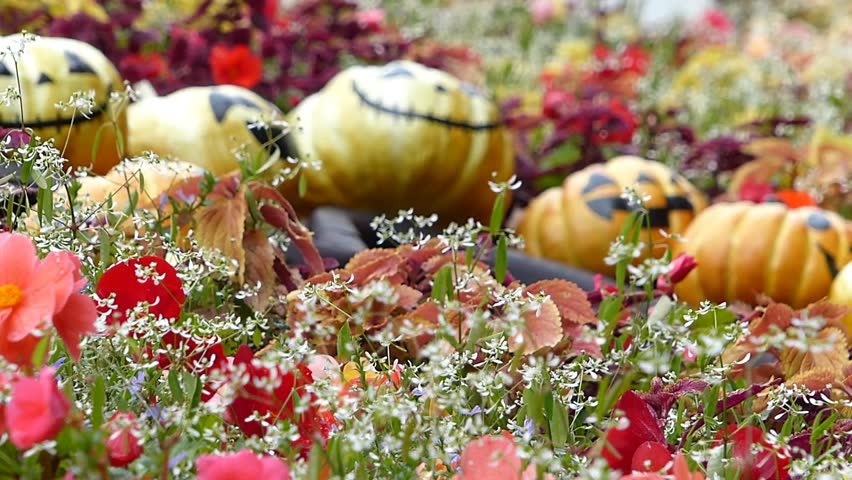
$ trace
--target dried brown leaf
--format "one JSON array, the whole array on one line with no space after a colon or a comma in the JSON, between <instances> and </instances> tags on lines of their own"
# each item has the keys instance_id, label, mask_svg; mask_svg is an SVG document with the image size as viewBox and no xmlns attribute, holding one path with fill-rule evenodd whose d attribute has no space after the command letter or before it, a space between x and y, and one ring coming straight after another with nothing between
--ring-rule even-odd
<instances>
[{"instance_id":1,"label":"dried brown leaf","mask_svg":"<svg viewBox=\"0 0 852 480\"><path fill-rule=\"evenodd\" d=\"M264 233L258 230L252 230L245 233L243 244L245 255L245 266L244 283L253 286L259 283L260 287L256 295L247 298L246 302L254 311L259 312L266 311L275 288L276 273L273 267L275 259L274 248Z\"/></svg>"},{"instance_id":2,"label":"dried brown leaf","mask_svg":"<svg viewBox=\"0 0 852 480\"><path fill-rule=\"evenodd\" d=\"M525 324L523 331L509 338L509 351L514 353L523 346L525 354L531 354L543 348L556 346L563 338L561 317L555 303L548 299L541 303L541 308L537 311L533 310L524 314Z\"/></svg>"},{"instance_id":3,"label":"dried brown leaf","mask_svg":"<svg viewBox=\"0 0 852 480\"><path fill-rule=\"evenodd\" d=\"M200 246L210 249L218 249L224 255L237 261L238 265L236 276L241 285L244 278L245 262L245 252L243 248L243 238L245 230L245 222L247 214L247 205L244 193L244 188L221 182L208 197L210 204L200 208L196 216L196 236Z\"/></svg>"}]
</instances>

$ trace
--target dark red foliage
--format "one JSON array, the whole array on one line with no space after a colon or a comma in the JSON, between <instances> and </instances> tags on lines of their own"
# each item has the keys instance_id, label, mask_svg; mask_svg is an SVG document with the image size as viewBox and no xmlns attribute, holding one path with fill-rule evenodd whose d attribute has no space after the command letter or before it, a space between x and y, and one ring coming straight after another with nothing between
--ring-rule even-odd
<instances>
[{"instance_id":1,"label":"dark red foliage","mask_svg":"<svg viewBox=\"0 0 852 480\"><path fill-rule=\"evenodd\" d=\"M413 44L412 40L404 38L397 30L381 21L375 13L366 16L352 0L306 0L287 10L280 9L274 0L230 0L212 15L214 2L204 2L190 18L168 20L156 29L140 30L133 25L142 12L142 2L138 0L102 2L109 16L109 22L103 23L83 13L67 18L51 18L47 10L36 12L35 17L45 21L34 33L78 39L91 44L103 52L117 67L124 78L132 82L148 79L159 94L164 95L185 87L218 83L229 83L247 86L287 110L304 97L318 90L343 67L344 57L351 57L370 63L385 63L403 57ZM14 31L32 19L15 17L4 23L8 31ZM434 64L442 63L442 51L426 52L424 60ZM218 52L231 52L230 56L212 56L214 45L227 49ZM251 50L252 58L239 51L237 47ZM275 66L261 72L260 63ZM225 68L248 65L252 68Z\"/></svg>"},{"instance_id":2,"label":"dark red foliage","mask_svg":"<svg viewBox=\"0 0 852 480\"><path fill-rule=\"evenodd\" d=\"M651 406L634 391L628 391L620 399L616 405L614 410L622 412L627 421L627 428L620 429L616 426L606 431L605 438L606 444L602 452L603 457L612 469L627 473L631 471L634 456L640 445L646 442L653 442L664 445L666 441L659 421Z\"/></svg>"},{"instance_id":3,"label":"dark red foliage","mask_svg":"<svg viewBox=\"0 0 852 480\"><path fill-rule=\"evenodd\" d=\"M779 453L773 450L772 446L763 438L764 434L759 428L752 426L737 427L736 425L731 425L726 429L718 433L716 441L717 446L727 443L731 449L731 454L735 464L739 471L740 478L744 480L788 480L790 477L789 473L790 455L786 452Z\"/></svg>"}]
</instances>

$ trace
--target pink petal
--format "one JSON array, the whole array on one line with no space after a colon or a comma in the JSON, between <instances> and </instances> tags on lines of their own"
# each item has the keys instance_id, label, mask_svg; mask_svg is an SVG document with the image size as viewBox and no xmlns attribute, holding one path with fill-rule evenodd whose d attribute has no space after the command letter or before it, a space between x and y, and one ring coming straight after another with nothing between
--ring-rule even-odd
<instances>
[{"instance_id":1,"label":"pink petal","mask_svg":"<svg viewBox=\"0 0 852 480\"><path fill-rule=\"evenodd\" d=\"M258 478L280 480L290 480L291 476L287 465L277 458L268 456L261 459L262 471Z\"/></svg>"},{"instance_id":2,"label":"pink petal","mask_svg":"<svg viewBox=\"0 0 852 480\"><path fill-rule=\"evenodd\" d=\"M24 235L15 233L0 233L0 285L12 284L20 286L28 284L38 261L36 250L30 238Z\"/></svg>"},{"instance_id":3,"label":"pink petal","mask_svg":"<svg viewBox=\"0 0 852 480\"><path fill-rule=\"evenodd\" d=\"M75 361L79 359L80 355L79 344L81 339L84 335L96 332L95 323L98 315L95 302L87 296L82 294L73 294L65 304L65 308L54 317L53 322L59 335L65 344L71 356Z\"/></svg>"},{"instance_id":4,"label":"pink petal","mask_svg":"<svg viewBox=\"0 0 852 480\"><path fill-rule=\"evenodd\" d=\"M38 292L26 291L22 303L15 307L7 320L6 339L10 342L18 342L35 331L43 328L52 318L54 314L54 297L53 292L49 285L45 285Z\"/></svg>"},{"instance_id":5,"label":"pink petal","mask_svg":"<svg viewBox=\"0 0 852 480\"><path fill-rule=\"evenodd\" d=\"M79 270L79 262L74 255L69 252L55 252L50 254L40 262L35 271L34 283L38 285L53 285L55 304L54 311L58 312L63 308L70 295L75 291L76 274Z\"/></svg>"},{"instance_id":6,"label":"pink petal","mask_svg":"<svg viewBox=\"0 0 852 480\"><path fill-rule=\"evenodd\" d=\"M42 369L38 379L24 378L16 382L13 388L12 397L6 412L6 421L12 442L17 447L22 450L28 449L41 442L55 438L62 429L64 425L71 408L71 404L57 386L52 369Z\"/></svg>"}]
</instances>

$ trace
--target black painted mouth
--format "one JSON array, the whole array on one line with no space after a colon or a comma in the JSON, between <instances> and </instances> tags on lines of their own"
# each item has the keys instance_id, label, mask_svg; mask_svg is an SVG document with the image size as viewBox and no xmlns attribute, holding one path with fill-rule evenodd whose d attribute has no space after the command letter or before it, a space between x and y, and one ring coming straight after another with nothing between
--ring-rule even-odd
<instances>
[{"instance_id":1,"label":"black painted mouth","mask_svg":"<svg viewBox=\"0 0 852 480\"><path fill-rule=\"evenodd\" d=\"M375 110L397 117L423 120L428 122L438 124L450 128L457 128L474 131L484 131L496 129L503 125L502 121L492 123L480 124L471 124L438 117L428 114L407 110L387 106L378 101L370 99L359 87L353 79L352 86L353 90L363 104Z\"/></svg>"},{"instance_id":2,"label":"black painted mouth","mask_svg":"<svg viewBox=\"0 0 852 480\"><path fill-rule=\"evenodd\" d=\"M9 122L0 121L0 128L9 129L17 128L25 127L36 129L59 128L69 126L72 122L72 118L65 119L59 118L52 120L38 120L30 122L21 122L19 113L15 121ZM108 108L111 89L108 92L106 101L102 104L92 109L92 112L85 115L81 112L79 112L73 116L73 124L78 125L99 119Z\"/></svg>"}]
</instances>

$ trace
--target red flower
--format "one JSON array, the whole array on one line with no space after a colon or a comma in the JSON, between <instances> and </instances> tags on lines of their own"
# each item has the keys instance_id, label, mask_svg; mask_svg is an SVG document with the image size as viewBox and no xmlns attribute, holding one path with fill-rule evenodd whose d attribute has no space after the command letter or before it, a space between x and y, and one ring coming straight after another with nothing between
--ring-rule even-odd
<instances>
[{"instance_id":1,"label":"red flower","mask_svg":"<svg viewBox=\"0 0 852 480\"><path fill-rule=\"evenodd\" d=\"M551 89L546 92L542 101L542 113L547 117L553 119L558 119L563 117L570 113L570 110L573 104L573 96L567 92L556 89Z\"/></svg>"},{"instance_id":2,"label":"red flower","mask_svg":"<svg viewBox=\"0 0 852 480\"><path fill-rule=\"evenodd\" d=\"M269 368L253 365L253 353L247 345L241 345L234 358L234 367L243 369L248 380L237 393L237 397L228 408L230 416L243 433L250 436L261 436L265 433L262 424L256 420L246 420L256 412L262 416L269 415L267 421L274 423L280 420L290 421L297 424L300 436L293 444L307 458L314 440L327 441L330 431L330 423L313 404L314 396L305 391L305 387L314 382L310 370L307 366L299 364L295 372L285 372L278 366L275 373L276 385L272 390L259 387L259 383L267 383L273 373ZM300 406L308 405L307 409L297 417L296 410L297 401Z\"/></svg>"},{"instance_id":3,"label":"red flower","mask_svg":"<svg viewBox=\"0 0 852 480\"><path fill-rule=\"evenodd\" d=\"M767 183L757 182L750 179L745 180L739 190L738 194L739 200L748 201L759 203L763 202L766 197L774 193L774 189L773 186Z\"/></svg>"},{"instance_id":4,"label":"red flower","mask_svg":"<svg viewBox=\"0 0 852 480\"><path fill-rule=\"evenodd\" d=\"M620 101L612 98L607 104L597 104L585 101L575 113L564 119L557 125L558 129L583 136L595 146L618 144L627 144L631 142L638 123L632 112Z\"/></svg>"},{"instance_id":5,"label":"red flower","mask_svg":"<svg viewBox=\"0 0 852 480\"><path fill-rule=\"evenodd\" d=\"M132 413L116 412L108 422L104 424L104 428L109 432L109 436L106 442L106 448L109 460L111 466L121 468L125 467L140 457L143 451L142 447L140 443L139 434L135 427L136 416Z\"/></svg>"},{"instance_id":6,"label":"red flower","mask_svg":"<svg viewBox=\"0 0 852 480\"><path fill-rule=\"evenodd\" d=\"M259 457L246 449L235 454L223 455L203 455L199 457L196 464L197 468L197 480L221 480L244 479L269 480L287 480L291 478L288 467L280 459L270 456Z\"/></svg>"},{"instance_id":7,"label":"red flower","mask_svg":"<svg viewBox=\"0 0 852 480\"><path fill-rule=\"evenodd\" d=\"M817 206L817 202L809 194L805 192L790 190L783 190L770 195L764 198L764 201L772 201L776 200L785 204L788 208L793 209L811 206Z\"/></svg>"},{"instance_id":8,"label":"red flower","mask_svg":"<svg viewBox=\"0 0 852 480\"><path fill-rule=\"evenodd\" d=\"M719 446L725 443L731 446L731 451L735 464L739 470L740 480L789 480L790 476L788 471L790 462L790 454L784 450L780 456L763 437L763 431L753 426L738 427L731 424L726 430L720 431L717 435L715 445Z\"/></svg>"},{"instance_id":9,"label":"red flower","mask_svg":"<svg viewBox=\"0 0 852 480\"><path fill-rule=\"evenodd\" d=\"M146 256L116 264L109 268L99 280L96 291L98 296L104 299L115 293L114 304L116 308L99 307L100 313L108 313L107 322L122 324L128 320L128 313L142 303L150 304L149 312L167 319L176 320L180 315L186 297L182 289L182 283L173 267L163 259L155 256Z\"/></svg>"},{"instance_id":10,"label":"red flower","mask_svg":"<svg viewBox=\"0 0 852 480\"><path fill-rule=\"evenodd\" d=\"M226 84L235 85L250 89L258 85L262 79L263 67L261 59L253 55L251 51L247 46L241 45L230 48L222 45L218 45L212 48L209 59L213 78L216 84Z\"/></svg>"},{"instance_id":11,"label":"red flower","mask_svg":"<svg viewBox=\"0 0 852 480\"><path fill-rule=\"evenodd\" d=\"M614 409L623 412L624 416L618 426L611 428L606 432L605 439L606 444L601 454L612 469L626 473L630 472L633 465L634 456L642 444L646 442L654 442L665 446L665 438L656 416L651 406L636 393L628 390L620 399ZM626 423L624 427L621 422ZM639 458L644 461L644 457Z\"/></svg>"},{"instance_id":12,"label":"red flower","mask_svg":"<svg viewBox=\"0 0 852 480\"><path fill-rule=\"evenodd\" d=\"M162 55L152 52L143 54L129 54L122 58L119 65L119 68L124 78L130 82L135 83L144 80L154 81L164 76L168 70L168 66Z\"/></svg>"},{"instance_id":13,"label":"red flower","mask_svg":"<svg viewBox=\"0 0 852 480\"><path fill-rule=\"evenodd\" d=\"M659 290L667 293L671 293L674 285L682 281L693 270L698 266L695 258L689 255L682 253L670 263L670 267L668 275L658 277L656 287Z\"/></svg>"},{"instance_id":14,"label":"red flower","mask_svg":"<svg viewBox=\"0 0 852 480\"><path fill-rule=\"evenodd\" d=\"M26 450L42 442L53 439L57 436L64 426L71 409L71 404L59 389L55 379L53 369L46 368L41 370L38 378L21 378L15 382L12 391L12 397L7 406L5 414L6 426L13 444L20 450Z\"/></svg>"},{"instance_id":15,"label":"red flower","mask_svg":"<svg viewBox=\"0 0 852 480\"><path fill-rule=\"evenodd\" d=\"M179 352L185 352L184 368L191 373L198 375L204 374L209 375L217 370L223 370L228 366L228 361L221 343L217 341L200 344L191 338L180 337L172 332L168 332L163 336L162 343L170 346ZM212 384L207 383L202 386L201 401L206 402L216 394ZM157 357L159 366L163 369L169 368L172 363L168 356L161 354ZM199 368L200 364L204 368Z\"/></svg>"}]
</instances>

